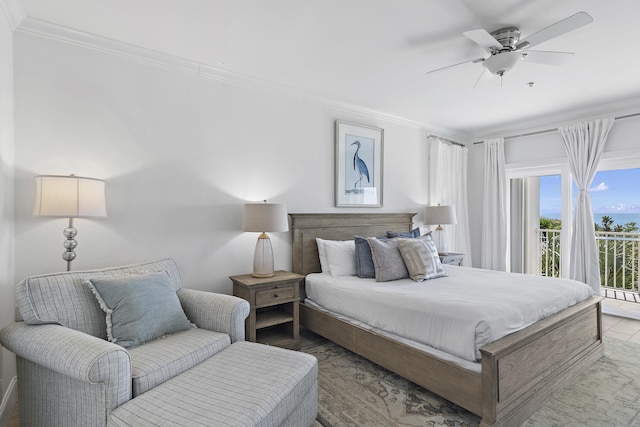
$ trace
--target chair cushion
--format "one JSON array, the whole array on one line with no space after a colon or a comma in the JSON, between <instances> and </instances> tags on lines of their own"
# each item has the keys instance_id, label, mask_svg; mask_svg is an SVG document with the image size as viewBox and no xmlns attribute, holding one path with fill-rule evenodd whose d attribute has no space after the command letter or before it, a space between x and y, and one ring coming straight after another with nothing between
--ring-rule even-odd
<instances>
[{"instance_id":1,"label":"chair cushion","mask_svg":"<svg viewBox=\"0 0 640 427\"><path fill-rule=\"evenodd\" d=\"M137 396L178 375L206 360L231 344L229 335L202 329L189 329L189 330L166 336L129 350L132 369L132 391L133 397Z\"/></svg>"},{"instance_id":2,"label":"chair cushion","mask_svg":"<svg viewBox=\"0 0 640 427\"><path fill-rule=\"evenodd\" d=\"M65 272L29 277L20 282L15 288L17 308L16 320L23 320L29 324L58 324L105 339L107 338L105 316L91 290L83 284L84 280L94 277L117 276L158 271L167 271L170 277L170 281L177 291L181 286L181 279L174 259L165 259L160 261L94 270Z\"/></svg>"},{"instance_id":3,"label":"chair cushion","mask_svg":"<svg viewBox=\"0 0 640 427\"><path fill-rule=\"evenodd\" d=\"M131 348L164 335L186 330L192 327L183 310L175 290L166 271L141 274L136 274L114 277L94 277L83 282L92 289L101 307L106 313L107 334L108 340L126 348Z\"/></svg>"},{"instance_id":4,"label":"chair cushion","mask_svg":"<svg viewBox=\"0 0 640 427\"><path fill-rule=\"evenodd\" d=\"M171 426L199 425L204 426L277 426L286 424L299 408L309 408L304 415L295 417L300 421L295 425L310 425L317 415L317 359L307 354L249 342L236 342L194 368L160 385L117 408L110 414L109 426L150 426L154 425Z\"/></svg>"}]
</instances>

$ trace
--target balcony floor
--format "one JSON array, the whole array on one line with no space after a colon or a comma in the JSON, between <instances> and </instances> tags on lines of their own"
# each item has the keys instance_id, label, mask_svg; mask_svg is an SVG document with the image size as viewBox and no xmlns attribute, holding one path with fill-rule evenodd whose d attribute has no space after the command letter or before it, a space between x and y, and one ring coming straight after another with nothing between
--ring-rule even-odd
<instances>
[{"instance_id":1,"label":"balcony floor","mask_svg":"<svg viewBox=\"0 0 640 427\"><path fill-rule=\"evenodd\" d=\"M604 335L618 339L631 342L640 343L640 303L631 302L618 299L606 298L603 302L603 329Z\"/></svg>"}]
</instances>

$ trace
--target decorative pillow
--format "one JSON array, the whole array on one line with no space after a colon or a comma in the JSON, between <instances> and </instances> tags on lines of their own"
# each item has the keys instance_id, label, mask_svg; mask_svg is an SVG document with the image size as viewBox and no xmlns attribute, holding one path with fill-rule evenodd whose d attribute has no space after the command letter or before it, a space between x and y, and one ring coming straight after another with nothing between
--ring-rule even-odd
<instances>
[{"instance_id":1,"label":"decorative pillow","mask_svg":"<svg viewBox=\"0 0 640 427\"><path fill-rule=\"evenodd\" d=\"M376 278L375 267L373 260L370 246L366 237L354 236L355 246L356 275L360 278ZM381 237L377 239L387 240L387 237Z\"/></svg>"},{"instance_id":2,"label":"decorative pillow","mask_svg":"<svg viewBox=\"0 0 640 427\"><path fill-rule=\"evenodd\" d=\"M409 277L409 274L399 250L398 243L398 239L394 238L385 240L373 238L368 238L367 240L370 246L374 263L377 282L391 281Z\"/></svg>"},{"instance_id":3,"label":"decorative pillow","mask_svg":"<svg viewBox=\"0 0 640 427\"><path fill-rule=\"evenodd\" d=\"M420 228L416 228L409 232L401 232L387 231L387 237L390 238L398 237L411 238L415 238L420 237Z\"/></svg>"},{"instance_id":4,"label":"decorative pillow","mask_svg":"<svg viewBox=\"0 0 640 427\"><path fill-rule=\"evenodd\" d=\"M316 238L316 240L320 262L322 272L330 272L326 249L325 244L325 240L320 238Z\"/></svg>"},{"instance_id":5,"label":"decorative pillow","mask_svg":"<svg viewBox=\"0 0 640 427\"><path fill-rule=\"evenodd\" d=\"M356 274L355 251L355 245L353 240L347 241L334 241L328 240L324 242L327 254L327 258L329 266L329 270L332 276L352 276Z\"/></svg>"},{"instance_id":6,"label":"decorative pillow","mask_svg":"<svg viewBox=\"0 0 640 427\"><path fill-rule=\"evenodd\" d=\"M107 335L109 340L126 348L133 347L167 334L189 329L193 326L184 314L175 290L166 271L111 277L100 277L88 279L83 282L92 289L101 307L106 312Z\"/></svg>"},{"instance_id":7,"label":"decorative pillow","mask_svg":"<svg viewBox=\"0 0 640 427\"><path fill-rule=\"evenodd\" d=\"M420 281L442 277L447 275L442 266L435 243L429 233L428 235L416 238L402 238L398 239L398 243L399 249L410 276L412 280L420 282Z\"/></svg>"}]
</instances>

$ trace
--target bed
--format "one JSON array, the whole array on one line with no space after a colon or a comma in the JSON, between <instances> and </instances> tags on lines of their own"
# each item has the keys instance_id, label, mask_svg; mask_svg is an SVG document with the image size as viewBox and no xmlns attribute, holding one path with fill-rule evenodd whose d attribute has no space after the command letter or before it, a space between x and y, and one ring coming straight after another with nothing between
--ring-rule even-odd
<instances>
[{"instance_id":1,"label":"bed","mask_svg":"<svg viewBox=\"0 0 640 427\"><path fill-rule=\"evenodd\" d=\"M480 369L472 369L440 355L361 324L354 324L343 317L332 314L304 302L305 291L301 288L300 321L302 326L396 373L482 417L481 426L509 426L520 425L530 416L556 391L571 381L604 354L601 323L601 296L595 296L571 306L480 348ZM332 214L306 214L290 214L293 234L292 270L304 276L321 271L316 241L317 237L329 240L349 240L356 236L381 236L388 231L409 232L413 227L413 213L385 214Z\"/></svg>"}]
</instances>

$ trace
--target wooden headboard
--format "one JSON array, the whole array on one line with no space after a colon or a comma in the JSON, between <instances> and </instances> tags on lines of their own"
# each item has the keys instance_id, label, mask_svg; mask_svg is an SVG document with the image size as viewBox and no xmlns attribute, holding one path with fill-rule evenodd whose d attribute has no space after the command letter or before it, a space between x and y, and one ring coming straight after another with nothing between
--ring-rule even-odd
<instances>
[{"instance_id":1,"label":"wooden headboard","mask_svg":"<svg viewBox=\"0 0 640 427\"><path fill-rule=\"evenodd\" d=\"M292 268L293 272L304 275L321 271L316 241L316 237L329 240L352 240L356 234L364 237L381 236L385 235L386 231L405 232L412 230L414 213L307 213L295 214L288 214L291 218L293 239L292 256Z\"/></svg>"}]
</instances>

